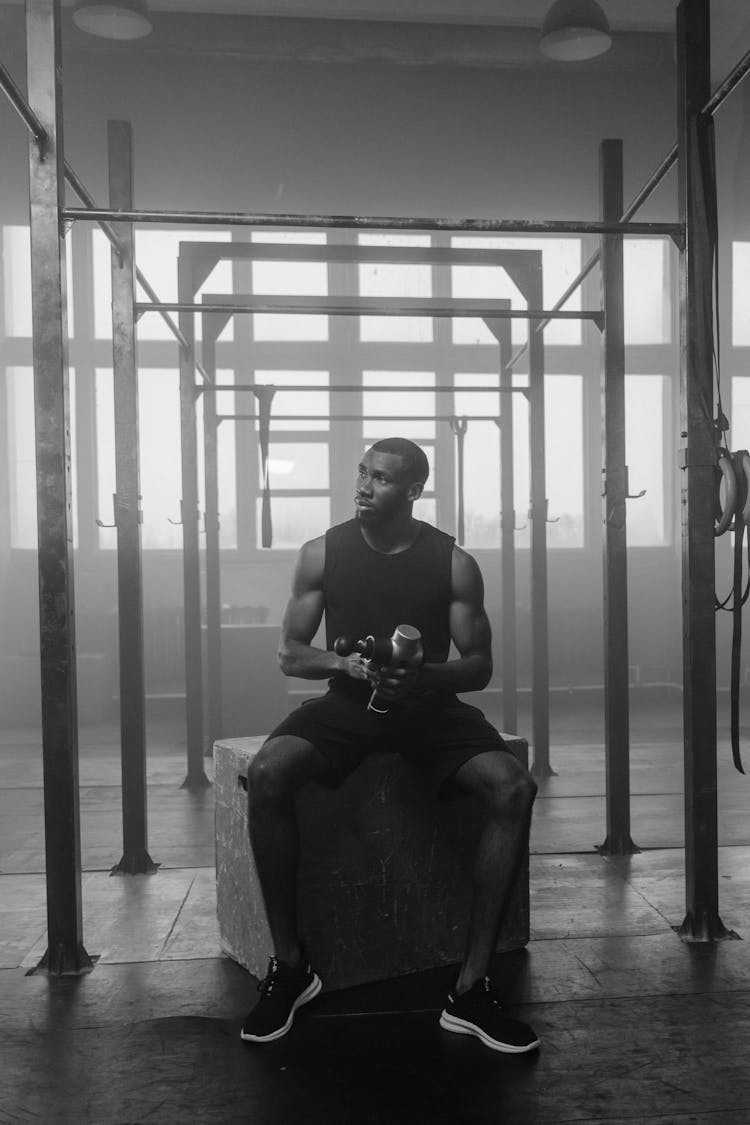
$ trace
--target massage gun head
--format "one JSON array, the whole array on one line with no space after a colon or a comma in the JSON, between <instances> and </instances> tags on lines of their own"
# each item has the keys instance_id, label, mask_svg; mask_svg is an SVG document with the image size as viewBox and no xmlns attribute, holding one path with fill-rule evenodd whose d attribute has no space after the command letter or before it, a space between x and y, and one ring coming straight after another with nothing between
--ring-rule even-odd
<instances>
[{"instance_id":1,"label":"massage gun head","mask_svg":"<svg viewBox=\"0 0 750 1125\"><path fill-rule=\"evenodd\" d=\"M338 655L345 656L357 651L366 659L381 665L414 665L422 663L423 655L420 632L413 626L405 624L396 627L391 638L369 636L355 641L345 636L338 636L334 643L334 650Z\"/></svg>"}]
</instances>

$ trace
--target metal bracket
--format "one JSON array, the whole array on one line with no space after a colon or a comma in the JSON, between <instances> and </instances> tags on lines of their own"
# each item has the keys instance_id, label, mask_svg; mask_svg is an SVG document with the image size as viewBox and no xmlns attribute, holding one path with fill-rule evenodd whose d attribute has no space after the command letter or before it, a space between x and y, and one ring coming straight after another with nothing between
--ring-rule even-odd
<instances>
[{"instance_id":1,"label":"metal bracket","mask_svg":"<svg viewBox=\"0 0 750 1125\"><path fill-rule=\"evenodd\" d=\"M686 235L684 225L682 230L673 232L669 236L675 245L680 252L684 252L686 245Z\"/></svg>"},{"instance_id":2,"label":"metal bracket","mask_svg":"<svg viewBox=\"0 0 750 1125\"><path fill-rule=\"evenodd\" d=\"M640 499L647 493L647 489L642 489L639 493L635 494L630 493L629 476L629 469L625 465L624 472L624 490L623 499ZM608 496L607 480L606 475L606 470L602 469L602 486L601 497L604 498Z\"/></svg>"},{"instance_id":3,"label":"metal bracket","mask_svg":"<svg viewBox=\"0 0 750 1125\"><path fill-rule=\"evenodd\" d=\"M696 459L688 447L684 447L679 450L678 457L678 465L680 469L695 468L717 468L718 457L714 457L710 462L705 462L705 454L701 454L701 459Z\"/></svg>"},{"instance_id":4,"label":"metal bracket","mask_svg":"<svg viewBox=\"0 0 750 1125\"><path fill-rule=\"evenodd\" d=\"M184 526L184 504L182 500L180 502L180 508L181 514L179 520L174 520L170 517L167 517L167 521L174 526ZM197 510L197 519L199 523L203 519L205 524L204 514ZM205 531L205 527L201 530Z\"/></svg>"},{"instance_id":5,"label":"metal bracket","mask_svg":"<svg viewBox=\"0 0 750 1125\"><path fill-rule=\"evenodd\" d=\"M508 528L515 532L519 532L525 530L529 524L525 523L520 525L516 523L516 515L515 510L508 513L507 517L501 513L501 528L503 531Z\"/></svg>"},{"instance_id":6,"label":"metal bracket","mask_svg":"<svg viewBox=\"0 0 750 1125\"><path fill-rule=\"evenodd\" d=\"M116 493L112 495L114 519L114 523L106 523L97 517L95 521L98 526L102 528L115 528L118 526L117 519L117 495Z\"/></svg>"},{"instance_id":7,"label":"metal bracket","mask_svg":"<svg viewBox=\"0 0 750 1125\"><path fill-rule=\"evenodd\" d=\"M127 509L119 500L116 492L112 497L113 503L114 523L107 523L97 518L95 521L98 526L104 528L112 528L119 527L124 521L126 523ZM137 523L143 525L143 512L139 505L137 511ZM140 495L137 500L140 502L142 498Z\"/></svg>"},{"instance_id":8,"label":"metal bracket","mask_svg":"<svg viewBox=\"0 0 750 1125\"><path fill-rule=\"evenodd\" d=\"M548 500L545 499L544 504L545 512L544 516L546 524L552 524L560 522L560 517L555 517L551 518L548 516L549 504ZM528 511L528 517L530 521L533 521L533 517L534 513L532 507ZM527 525L522 528L516 528L516 530L523 530Z\"/></svg>"}]
</instances>

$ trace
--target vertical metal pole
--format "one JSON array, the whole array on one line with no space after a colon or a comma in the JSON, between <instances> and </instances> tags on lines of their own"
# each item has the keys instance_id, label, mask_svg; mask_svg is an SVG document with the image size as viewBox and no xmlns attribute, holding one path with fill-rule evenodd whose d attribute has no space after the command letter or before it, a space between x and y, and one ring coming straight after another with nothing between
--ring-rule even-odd
<instances>
[{"instance_id":1,"label":"vertical metal pole","mask_svg":"<svg viewBox=\"0 0 750 1125\"><path fill-rule=\"evenodd\" d=\"M203 688L202 656L200 556L198 494L198 473L194 347L194 316L190 313L179 313L179 327L189 346L180 348L181 458L183 551L183 579L185 642L185 675L188 772L182 788L201 789L210 786L204 767ZM194 301L192 259L181 253L178 259L178 292L180 302Z\"/></svg>"},{"instance_id":2,"label":"vertical metal pole","mask_svg":"<svg viewBox=\"0 0 750 1125\"><path fill-rule=\"evenodd\" d=\"M140 494L138 454L139 445L138 382L136 358L134 244L132 223L113 223L113 229L122 247L122 254L111 248L116 491L115 520L117 531L118 617L123 838L123 855L111 873L143 874L156 872L157 866L148 854L144 651L143 646L143 599ZM108 130L110 205L114 208L131 209L133 177L132 156L132 128L127 121L109 121Z\"/></svg>"},{"instance_id":3,"label":"vertical metal pole","mask_svg":"<svg viewBox=\"0 0 750 1125\"><path fill-rule=\"evenodd\" d=\"M503 730L507 733L517 733L517 637L515 529L516 516L514 506L514 443L512 394L500 395L500 417L495 420L499 430L500 448L499 466L500 474L500 492L502 639L502 674ZM485 323L497 340L499 347L499 384L502 390L512 388L513 369L509 363L512 352L512 322L508 320L485 318ZM497 303L510 308L510 301Z\"/></svg>"},{"instance_id":4,"label":"vertical metal pole","mask_svg":"<svg viewBox=\"0 0 750 1125\"><path fill-rule=\"evenodd\" d=\"M516 515L514 505L514 461L513 396L507 393L501 396L500 435L502 599L502 660L503 729L508 733L517 733L518 721L517 692L517 624L516 599L516 562L515 555ZM512 321L505 320L497 322L498 332L501 388L507 389L512 386L512 368L508 365L512 352Z\"/></svg>"},{"instance_id":5,"label":"vertical metal pole","mask_svg":"<svg viewBox=\"0 0 750 1125\"><path fill-rule=\"evenodd\" d=\"M544 351L543 333L538 330L540 320L529 320L529 436L530 458L530 531L532 666L532 701L533 775L541 779L555 774L550 764L549 723L548 597L546 528L547 522L545 424ZM529 283L524 293L530 308L543 308L542 260L541 251L529 256L534 265L529 271Z\"/></svg>"},{"instance_id":6,"label":"vertical metal pole","mask_svg":"<svg viewBox=\"0 0 750 1125\"><path fill-rule=\"evenodd\" d=\"M686 914L679 934L688 941L710 941L727 935L718 912L718 870L715 595L714 478L717 451L713 412L713 354L712 248L706 188L713 173L710 151L711 121L700 117L710 94L710 0L682 0L677 13L678 81L678 142L680 219L685 223L686 243L680 262L680 324L682 467L683 706L684 716Z\"/></svg>"},{"instance_id":7,"label":"vertical metal pole","mask_svg":"<svg viewBox=\"0 0 750 1125\"><path fill-rule=\"evenodd\" d=\"M38 968L56 975L88 971L93 964L83 945L82 918L73 555L71 517L71 460L66 325L65 250L60 221L64 182L63 165L60 20L59 0L27 0L26 17L29 103L47 131L44 141L29 141L31 262L36 450L41 687L48 947Z\"/></svg>"},{"instance_id":8,"label":"vertical metal pole","mask_svg":"<svg viewBox=\"0 0 750 1125\"><path fill-rule=\"evenodd\" d=\"M206 642L206 678L208 741L209 747L223 735L221 597L221 574L218 466L218 432L216 392L207 389L203 394L205 493ZM211 380L216 382L216 340L227 318L214 315L203 316L203 338L202 361L205 370Z\"/></svg>"},{"instance_id":9,"label":"vertical metal pole","mask_svg":"<svg viewBox=\"0 0 750 1125\"><path fill-rule=\"evenodd\" d=\"M628 486L625 445L625 371L623 238L619 235L603 236L601 249L602 295L605 320L601 385L602 425L602 489L604 588L604 686L607 837L599 850L607 854L631 854L637 850L630 837L629 689L627 553L626 530L626 501ZM623 212L623 148L621 140L603 140L600 149L600 186L602 219L618 221Z\"/></svg>"}]
</instances>

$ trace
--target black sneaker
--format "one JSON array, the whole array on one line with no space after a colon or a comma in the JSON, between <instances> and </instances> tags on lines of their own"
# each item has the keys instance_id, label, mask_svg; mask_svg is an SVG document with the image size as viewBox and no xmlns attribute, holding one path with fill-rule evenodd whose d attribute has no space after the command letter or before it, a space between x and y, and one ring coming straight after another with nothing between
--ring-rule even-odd
<instances>
[{"instance_id":1,"label":"black sneaker","mask_svg":"<svg viewBox=\"0 0 750 1125\"><path fill-rule=\"evenodd\" d=\"M262 997L246 1018L240 1033L242 1040L253 1042L268 1042L282 1037L290 1030L297 1009L314 998L321 991L322 982L306 961L298 967L291 966L275 957L270 957L268 976L257 985Z\"/></svg>"},{"instance_id":2,"label":"black sneaker","mask_svg":"<svg viewBox=\"0 0 750 1125\"><path fill-rule=\"evenodd\" d=\"M529 1052L539 1047L539 1038L530 1026L507 1016L503 1011L491 987L489 979L485 978L461 995L449 994L448 1001L440 1017L440 1026L448 1031L477 1036L486 1047L500 1052L513 1054Z\"/></svg>"}]
</instances>

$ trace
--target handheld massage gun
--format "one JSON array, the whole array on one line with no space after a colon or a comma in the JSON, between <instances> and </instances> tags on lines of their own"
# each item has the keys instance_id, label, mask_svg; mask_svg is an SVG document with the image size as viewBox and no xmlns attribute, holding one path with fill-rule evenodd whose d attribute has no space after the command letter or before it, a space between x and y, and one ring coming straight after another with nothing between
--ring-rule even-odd
<instances>
[{"instance_id":1,"label":"handheld massage gun","mask_svg":"<svg viewBox=\"0 0 750 1125\"><path fill-rule=\"evenodd\" d=\"M423 663L424 655L420 631L407 624L398 625L390 638L369 636L356 642L345 636L338 636L334 643L334 651L341 656L347 656L356 651L360 653L365 663L377 669L384 666L417 667ZM389 709L378 695L377 686L373 691L367 706L368 710L381 714L387 713Z\"/></svg>"}]
</instances>

